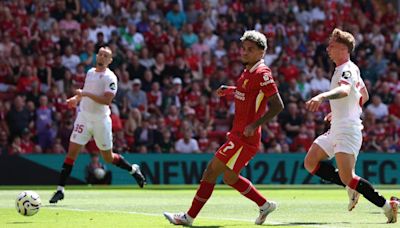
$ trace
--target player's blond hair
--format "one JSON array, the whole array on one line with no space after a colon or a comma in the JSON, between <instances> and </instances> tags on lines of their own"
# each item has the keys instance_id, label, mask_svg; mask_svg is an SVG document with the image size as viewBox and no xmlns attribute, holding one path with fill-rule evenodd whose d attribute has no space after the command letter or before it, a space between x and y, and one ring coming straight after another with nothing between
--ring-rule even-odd
<instances>
[{"instance_id":1,"label":"player's blond hair","mask_svg":"<svg viewBox=\"0 0 400 228\"><path fill-rule=\"evenodd\" d=\"M250 31L245 31L245 33L243 35L240 39L242 42L246 40L251 41L256 43L258 47L259 47L265 51L267 50L267 39L264 34L261 33L255 30L248 30Z\"/></svg>"},{"instance_id":2,"label":"player's blond hair","mask_svg":"<svg viewBox=\"0 0 400 228\"><path fill-rule=\"evenodd\" d=\"M348 48L348 52L351 53L355 48L355 40L354 36L350 33L345 31L343 31L337 28L335 28L332 33L330 38L337 42L343 44Z\"/></svg>"},{"instance_id":3,"label":"player's blond hair","mask_svg":"<svg viewBox=\"0 0 400 228\"><path fill-rule=\"evenodd\" d=\"M104 49L105 51L110 52L111 56L112 55L112 51L110 47L106 46L104 46L99 49L100 52L100 49Z\"/></svg>"}]
</instances>

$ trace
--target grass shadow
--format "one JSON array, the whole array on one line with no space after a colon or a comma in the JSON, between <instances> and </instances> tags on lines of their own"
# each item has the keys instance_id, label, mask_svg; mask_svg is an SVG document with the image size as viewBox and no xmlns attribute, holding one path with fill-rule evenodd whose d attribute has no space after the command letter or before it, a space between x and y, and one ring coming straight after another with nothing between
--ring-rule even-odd
<instances>
[{"instance_id":1,"label":"grass shadow","mask_svg":"<svg viewBox=\"0 0 400 228\"><path fill-rule=\"evenodd\" d=\"M209 226L191 226L189 227L200 228L219 228L224 226L219 226L211 225ZM190 226L186 226L184 227L188 227Z\"/></svg>"},{"instance_id":2,"label":"grass shadow","mask_svg":"<svg viewBox=\"0 0 400 228\"><path fill-rule=\"evenodd\" d=\"M293 222L291 223L274 224L265 224L268 226L309 226L324 225L328 225L333 223L314 222ZM350 224L346 222L347 223L340 223L343 224ZM335 224L337 224L336 222Z\"/></svg>"}]
</instances>

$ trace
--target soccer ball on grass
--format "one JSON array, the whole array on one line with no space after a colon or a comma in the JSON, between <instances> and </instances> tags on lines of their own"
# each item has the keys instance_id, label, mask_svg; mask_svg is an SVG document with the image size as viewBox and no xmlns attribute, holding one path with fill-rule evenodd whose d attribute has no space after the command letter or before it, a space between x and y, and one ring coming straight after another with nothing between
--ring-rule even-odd
<instances>
[{"instance_id":1,"label":"soccer ball on grass","mask_svg":"<svg viewBox=\"0 0 400 228\"><path fill-rule=\"evenodd\" d=\"M41 206L41 200L39 196L36 192L32 191L23 191L17 196L16 201L16 208L18 212L22 215L27 216L31 216L36 214L39 210Z\"/></svg>"}]
</instances>

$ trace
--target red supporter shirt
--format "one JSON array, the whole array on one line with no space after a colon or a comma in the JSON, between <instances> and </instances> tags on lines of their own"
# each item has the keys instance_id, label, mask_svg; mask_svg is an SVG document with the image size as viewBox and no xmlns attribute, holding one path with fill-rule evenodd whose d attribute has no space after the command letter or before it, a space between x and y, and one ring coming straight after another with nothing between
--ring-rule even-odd
<instances>
[{"instance_id":1,"label":"red supporter shirt","mask_svg":"<svg viewBox=\"0 0 400 228\"><path fill-rule=\"evenodd\" d=\"M273 79L270 68L265 65L263 60L261 60L249 70L245 69L237 81L236 86L237 87L234 93L235 111L233 126L227 137L237 137L245 143L258 147L261 139L261 126L257 129L253 136L247 137L243 136L244 129L249 125L265 114L267 102L267 99L278 92L277 87Z\"/></svg>"}]
</instances>

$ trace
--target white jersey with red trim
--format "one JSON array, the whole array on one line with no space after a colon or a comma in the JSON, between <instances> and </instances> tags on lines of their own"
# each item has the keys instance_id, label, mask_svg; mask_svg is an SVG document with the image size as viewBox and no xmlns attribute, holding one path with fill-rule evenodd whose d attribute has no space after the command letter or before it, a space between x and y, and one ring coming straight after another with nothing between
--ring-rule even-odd
<instances>
[{"instance_id":1,"label":"white jersey with red trim","mask_svg":"<svg viewBox=\"0 0 400 228\"><path fill-rule=\"evenodd\" d=\"M336 67L331 82L330 89L333 89L343 84L351 85L351 89L349 95L343 98L330 100L330 105L332 113L331 129L339 131L343 129L353 129L362 130L363 128L362 122L360 118L362 112L361 101L362 94L361 94L360 90L365 87L365 85L360 75L360 70L356 64L349 60L345 63L341 65Z\"/></svg>"},{"instance_id":2,"label":"white jersey with red trim","mask_svg":"<svg viewBox=\"0 0 400 228\"><path fill-rule=\"evenodd\" d=\"M102 72L97 72L94 67L87 72L83 89L84 92L88 92L97 95L101 96L106 92L110 92L115 95L117 91L117 84L118 84L116 75L108 68ZM88 97L82 97L78 110L90 115L95 118L101 118L105 116L109 116L111 112L108 105L100 104Z\"/></svg>"}]
</instances>

